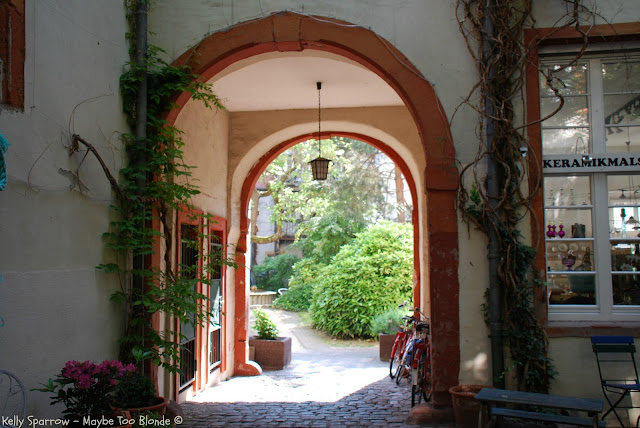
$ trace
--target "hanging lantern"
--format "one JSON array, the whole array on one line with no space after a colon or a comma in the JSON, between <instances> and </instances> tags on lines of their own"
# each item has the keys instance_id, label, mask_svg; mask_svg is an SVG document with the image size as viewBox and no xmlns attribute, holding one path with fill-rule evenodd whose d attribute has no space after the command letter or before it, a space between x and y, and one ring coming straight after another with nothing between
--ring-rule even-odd
<instances>
[{"instance_id":1,"label":"hanging lantern","mask_svg":"<svg viewBox=\"0 0 640 428\"><path fill-rule=\"evenodd\" d=\"M321 115L320 92L322 84L321 82L317 82L318 98L318 139L317 137L319 156L308 163L311 165L313 180L326 180L328 173L328 167L330 160L325 158L321 156L321 126L320 128L321 120Z\"/></svg>"},{"instance_id":2,"label":"hanging lantern","mask_svg":"<svg viewBox=\"0 0 640 428\"><path fill-rule=\"evenodd\" d=\"M328 167L330 160L322 157L318 157L308 163L312 166L311 167L314 180L326 180L328 173Z\"/></svg>"}]
</instances>

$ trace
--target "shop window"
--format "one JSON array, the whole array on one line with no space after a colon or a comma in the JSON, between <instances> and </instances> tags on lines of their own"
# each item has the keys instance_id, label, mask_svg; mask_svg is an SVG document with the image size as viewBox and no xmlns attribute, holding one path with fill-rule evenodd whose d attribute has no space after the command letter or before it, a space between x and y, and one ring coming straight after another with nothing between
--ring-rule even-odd
<instances>
[{"instance_id":1,"label":"shop window","mask_svg":"<svg viewBox=\"0 0 640 428\"><path fill-rule=\"evenodd\" d=\"M632 320L640 314L640 55L605 52L600 53L590 54L575 62L570 55L552 51L541 55L540 67L543 72L553 69L555 77L549 82L542 75L540 79L540 116L544 117L560 107L560 99L553 93L555 88L563 96L564 103L558 113L541 124L542 137L544 184L545 241L549 313L549 320Z\"/></svg>"}]
</instances>

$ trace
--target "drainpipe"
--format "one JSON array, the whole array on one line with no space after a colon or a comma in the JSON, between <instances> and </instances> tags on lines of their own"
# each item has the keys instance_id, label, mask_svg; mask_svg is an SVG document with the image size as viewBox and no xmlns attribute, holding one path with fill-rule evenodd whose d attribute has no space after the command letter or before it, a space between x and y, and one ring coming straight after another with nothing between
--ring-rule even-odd
<instances>
[{"instance_id":1,"label":"drainpipe","mask_svg":"<svg viewBox=\"0 0 640 428\"><path fill-rule=\"evenodd\" d=\"M136 63L141 76L138 89L136 104L136 127L135 132L138 143L143 149L146 136L147 110L147 76L145 64L147 53L147 0L137 0L136 19ZM139 189L143 188L145 184L145 176L135 179ZM137 164L140 166L144 165L146 159L142 156L137 159Z\"/></svg>"},{"instance_id":2,"label":"drainpipe","mask_svg":"<svg viewBox=\"0 0 640 428\"><path fill-rule=\"evenodd\" d=\"M138 88L136 103L136 121L135 134L137 142L141 149L140 153L144 153L144 149L146 136L147 108L147 76L145 64L147 53L147 0L137 0L136 5L136 56L135 60L141 76ZM140 254L134 254L132 264L134 272L141 272L144 268L144 256ZM132 288L144 292L144 276L135 273L132 277ZM136 186L138 190L140 196L146 183L146 177L142 176L135 179ZM136 167L143 167L146 161L145 156L139 156L135 161ZM140 227L147 227L143 223ZM146 367L143 366L143 373Z\"/></svg>"},{"instance_id":3,"label":"drainpipe","mask_svg":"<svg viewBox=\"0 0 640 428\"><path fill-rule=\"evenodd\" d=\"M487 190L490 206L492 210L491 219L492 224L488 227L489 293L489 314L493 384L499 388L504 388L504 365L502 319L502 305L503 299L501 287L498 277L498 268L500 256L499 249L499 238L497 234L498 220L496 210L500 187L498 165L492 152L495 129L495 124L493 119L494 109L491 99L493 92L493 77L494 73L491 68L488 73L487 89L485 99L486 121L485 127L487 149L489 153L487 169ZM484 20L483 24L485 32L483 44L483 54L486 66L489 66L490 58L493 46L494 26L489 12L495 5L495 0L486 0L484 6Z\"/></svg>"}]
</instances>

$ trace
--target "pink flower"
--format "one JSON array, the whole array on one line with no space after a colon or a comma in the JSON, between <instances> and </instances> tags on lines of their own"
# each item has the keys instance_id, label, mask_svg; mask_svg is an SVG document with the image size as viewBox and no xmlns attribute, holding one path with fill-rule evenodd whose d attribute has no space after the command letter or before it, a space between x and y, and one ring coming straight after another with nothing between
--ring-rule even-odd
<instances>
[{"instance_id":1,"label":"pink flower","mask_svg":"<svg viewBox=\"0 0 640 428\"><path fill-rule=\"evenodd\" d=\"M79 374L77 378L76 383L78 388L81 389L87 389L91 387L93 383L93 380L90 375L86 374Z\"/></svg>"}]
</instances>

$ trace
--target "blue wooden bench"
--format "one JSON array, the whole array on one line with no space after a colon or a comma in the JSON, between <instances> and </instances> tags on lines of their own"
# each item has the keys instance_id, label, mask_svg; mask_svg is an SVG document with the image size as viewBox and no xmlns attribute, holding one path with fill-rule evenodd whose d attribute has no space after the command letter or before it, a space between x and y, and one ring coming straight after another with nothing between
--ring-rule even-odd
<instances>
[{"instance_id":1,"label":"blue wooden bench","mask_svg":"<svg viewBox=\"0 0 640 428\"><path fill-rule=\"evenodd\" d=\"M591 399L570 397L490 388L484 388L475 395L475 399L481 402L489 417L489 426L493 426L503 417L561 423L584 427L606 427L605 422L598 419L598 415L603 409L603 401L599 399ZM541 408L559 409L569 411L585 412L588 416L570 416L540 412ZM526 408L523 410L517 410L509 408L510 404ZM481 428L481 418L479 418L479 427Z\"/></svg>"}]
</instances>

